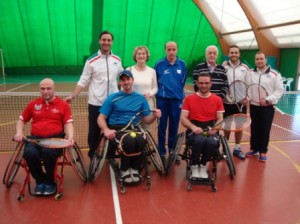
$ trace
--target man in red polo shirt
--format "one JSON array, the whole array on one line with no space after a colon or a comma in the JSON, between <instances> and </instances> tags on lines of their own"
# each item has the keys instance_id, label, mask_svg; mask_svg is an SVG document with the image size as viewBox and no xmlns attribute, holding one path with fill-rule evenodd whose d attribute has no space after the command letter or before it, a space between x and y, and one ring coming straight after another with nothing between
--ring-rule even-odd
<instances>
[{"instance_id":1,"label":"man in red polo shirt","mask_svg":"<svg viewBox=\"0 0 300 224\"><path fill-rule=\"evenodd\" d=\"M55 85L53 80L47 78L40 81L40 91L41 97L38 98L30 102L21 114L16 126L16 134L13 139L18 142L23 141L26 137L24 134L24 127L27 122L31 120L31 135L29 138L35 139L46 138L67 138L73 145L73 120L69 104L55 95L54 92ZM59 156L60 150L55 150L39 146L33 143L25 143L24 157L28 165L31 174L36 181L35 195L49 195L55 193L56 187L54 180L54 170L57 157ZM46 172L44 172L40 161L43 160L44 166Z\"/></svg>"}]
</instances>

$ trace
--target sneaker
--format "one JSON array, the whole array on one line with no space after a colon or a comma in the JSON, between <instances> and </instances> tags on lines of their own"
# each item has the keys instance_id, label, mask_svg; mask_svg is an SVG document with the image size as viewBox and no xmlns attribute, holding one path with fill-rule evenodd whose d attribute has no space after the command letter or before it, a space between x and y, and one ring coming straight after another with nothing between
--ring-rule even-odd
<instances>
[{"instance_id":1,"label":"sneaker","mask_svg":"<svg viewBox=\"0 0 300 224\"><path fill-rule=\"evenodd\" d=\"M136 183L140 182L141 178L139 174L139 171L131 168L130 170L132 182Z\"/></svg>"},{"instance_id":2,"label":"sneaker","mask_svg":"<svg viewBox=\"0 0 300 224\"><path fill-rule=\"evenodd\" d=\"M132 180L130 170L129 169L125 171L121 171L121 176L124 182L127 183L132 183Z\"/></svg>"},{"instance_id":3,"label":"sneaker","mask_svg":"<svg viewBox=\"0 0 300 224\"><path fill-rule=\"evenodd\" d=\"M240 149L234 149L233 154L235 156L242 160L245 160L245 155L243 155Z\"/></svg>"},{"instance_id":4,"label":"sneaker","mask_svg":"<svg viewBox=\"0 0 300 224\"><path fill-rule=\"evenodd\" d=\"M43 183L41 184L37 184L35 188L35 195L42 195L44 192L45 185Z\"/></svg>"},{"instance_id":5,"label":"sneaker","mask_svg":"<svg viewBox=\"0 0 300 224\"><path fill-rule=\"evenodd\" d=\"M208 175L206 165L200 165L200 166L199 170L200 178L208 178Z\"/></svg>"},{"instance_id":6,"label":"sneaker","mask_svg":"<svg viewBox=\"0 0 300 224\"><path fill-rule=\"evenodd\" d=\"M51 195L55 193L56 191L56 186L54 185L50 185L46 184L43 186L45 186L44 190L43 195Z\"/></svg>"},{"instance_id":7,"label":"sneaker","mask_svg":"<svg viewBox=\"0 0 300 224\"><path fill-rule=\"evenodd\" d=\"M260 154L259 159L259 161L264 162L266 162L267 158L265 153L261 153L263 154Z\"/></svg>"},{"instance_id":8,"label":"sneaker","mask_svg":"<svg viewBox=\"0 0 300 224\"><path fill-rule=\"evenodd\" d=\"M251 150L247 152L246 155L247 157L258 156L259 154L259 152L257 151Z\"/></svg>"},{"instance_id":9,"label":"sneaker","mask_svg":"<svg viewBox=\"0 0 300 224\"><path fill-rule=\"evenodd\" d=\"M191 168L191 172L192 170L191 174L191 178L200 178L200 173L198 167L199 169L198 165L192 165Z\"/></svg>"}]
</instances>

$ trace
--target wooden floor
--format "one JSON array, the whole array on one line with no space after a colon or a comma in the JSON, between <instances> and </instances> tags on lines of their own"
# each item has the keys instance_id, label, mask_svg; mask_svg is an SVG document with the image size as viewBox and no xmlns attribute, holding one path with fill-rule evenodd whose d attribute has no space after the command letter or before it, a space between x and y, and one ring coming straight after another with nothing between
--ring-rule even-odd
<instances>
[{"instance_id":1,"label":"wooden floor","mask_svg":"<svg viewBox=\"0 0 300 224\"><path fill-rule=\"evenodd\" d=\"M137 186L127 187L125 195L120 193L118 184L110 171L109 166L106 164L99 176L94 182L85 184L78 180L71 167L67 167L65 174L64 195L60 201L56 201L53 196L47 197L38 197L30 196L27 192L23 202L17 201L18 192L24 177L24 171L20 169L14 183L10 189L6 189L3 184L0 188L0 223L93 223L142 223L146 224L159 223L191 224L195 223L251 224L255 223L268 224L300 224L300 160L299 141L292 141L288 142L271 142L267 163L260 162L254 158L248 158L244 161L234 158L237 171L236 177L231 181L225 161L218 162L217 192L212 192L210 187L195 185L190 192L186 191L186 184L185 173L186 165L184 161L178 166L174 166L168 176L161 176L151 167L151 188L147 191L145 183ZM0 154L0 176L2 176L11 153L6 152ZM84 151L86 166L89 162ZM248 149L248 145L243 145L244 152ZM36 186L32 182L32 187Z\"/></svg>"}]
</instances>

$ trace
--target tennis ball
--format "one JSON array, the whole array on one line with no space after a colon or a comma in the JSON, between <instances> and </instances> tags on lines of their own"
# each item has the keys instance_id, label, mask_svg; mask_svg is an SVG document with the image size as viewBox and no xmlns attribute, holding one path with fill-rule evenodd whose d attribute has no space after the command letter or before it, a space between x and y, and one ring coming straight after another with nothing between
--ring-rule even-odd
<instances>
[{"instance_id":1,"label":"tennis ball","mask_svg":"<svg viewBox=\"0 0 300 224\"><path fill-rule=\"evenodd\" d=\"M136 133L135 132L131 132L130 135L133 139L134 138L136 137Z\"/></svg>"}]
</instances>

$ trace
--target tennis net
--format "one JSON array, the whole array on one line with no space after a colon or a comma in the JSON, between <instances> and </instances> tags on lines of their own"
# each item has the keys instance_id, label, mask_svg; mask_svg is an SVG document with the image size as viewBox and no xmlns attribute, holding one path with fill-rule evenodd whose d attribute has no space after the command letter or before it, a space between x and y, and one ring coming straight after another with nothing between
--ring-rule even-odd
<instances>
[{"instance_id":1,"label":"tennis net","mask_svg":"<svg viewBox=\"0 0 300 224\"><path fill-rule=\"evenodd\" d=\"M16 144L11 140L15 134L15 126L21 112L30 101L40 96L39 92L0 92L0 99L1 108L0 115L0 151L6 151L13 150ZM281 99L277 106L286 113L283 115L276 111L271 133L271 141L290 140L300 140L300 92L287 92ZM81 148L87 148L88 119L87 98L87 93L81 93L71 102L71 107L74 119L75 139ZM250 133L249 129L244 131L243 141L249 141ZM56 92L57 97L65 98L70 93ZM25 134L29 135L30 124L25 125ZM156 129L155 127L151 129L153 136L156 140ZM184 131L184 130L181 126L179 132Z\"/></svg>"}]
</instances>

